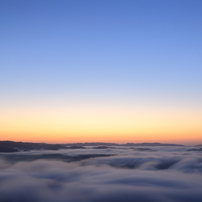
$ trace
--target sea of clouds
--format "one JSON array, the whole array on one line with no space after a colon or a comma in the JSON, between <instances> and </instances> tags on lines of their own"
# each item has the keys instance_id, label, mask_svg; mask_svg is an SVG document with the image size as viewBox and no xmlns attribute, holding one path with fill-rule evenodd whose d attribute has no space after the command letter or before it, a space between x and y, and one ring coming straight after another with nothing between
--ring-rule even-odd
<instances>
[{"instance_id":1,"label":"sea of clouds","mask_svg":"<svg viewBox=\"0 0 202 202\"><path fill-rule=\"evenodd\" d=\"M190 147L179 147L175 146L159 147L132 147L114 146L116 147L101 148L86 147L86 149L67 149L55 151L33 151L10 153L0 153L0 202L82 202L120 202L124 201L131 202L153 202L157 201L164 202L202 202L202 151L189 151Z\"/></svg>"}]
</instances>

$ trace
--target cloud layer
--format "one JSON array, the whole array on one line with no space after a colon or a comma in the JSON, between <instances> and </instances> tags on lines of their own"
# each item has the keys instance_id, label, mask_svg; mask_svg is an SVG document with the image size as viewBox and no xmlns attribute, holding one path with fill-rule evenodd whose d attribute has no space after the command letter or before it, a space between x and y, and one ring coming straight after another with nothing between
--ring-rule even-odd
<instances>
[{"instance_id":1,"label":"cloud layer","mask_svg":"<svg viewBox=\"0 0 202 202\"><path fill-rule=\"evenodd\" d=\"M16 154L2 154L0 158L0 201L25 202L42 202L46 201L55 202L77 202L81 201L88 202L98 202L141 201L149 202L158 201L168 202L181 201L187 201L197 202L202 201L202 153L198 151L187 151L191 148L183 147L169 147L129 148L125 147L103 148L96 149L89 146L85 151L81 149L72 149L56 151L54 153L46 151L37 151L23 152Z\"/></svg>"}]
</instances>

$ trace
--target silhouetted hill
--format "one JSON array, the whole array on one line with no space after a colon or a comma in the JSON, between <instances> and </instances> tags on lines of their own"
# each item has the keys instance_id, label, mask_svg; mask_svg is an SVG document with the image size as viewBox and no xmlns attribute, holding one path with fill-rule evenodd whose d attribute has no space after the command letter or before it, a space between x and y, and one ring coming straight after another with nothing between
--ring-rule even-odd
<instances>
[{"instance_id":1,"label":"silhouetted hill","mask_svg":"<svg viewBox=\"0 0 202 202\"><path fill-rule=\"evenodd\" d=\"M85 146L93 146L94 149L104 149L109 148L112 146L127 146L131 147L140 146L183 146L185 145L174 144L170 144L154 143L132 143L122 144L110 143L96 142L88 143L90 142L83 143L63 144L56 144L36 143L24 142L4 141L0 141L0 152L16 152L21 151L40 150L50 150L69 149L85 149Z\"/></svg>"},{"instance_id":2,"label":"silhouetted hill","mask_svg":"<svg viewBox=\"0 0 202 202\"><path fill-rule=\"evenodd\" d=\"M154 142L156 143L134 143L136 144L132 143L128 143L123 146L183 146L185 145L178 144L174 144L160 143Z\"/></svg>"},{"instance_id":3,"label":"silhouetted hill","mask_svg":"<svg viewBox=\"0 0 202 202\"><path fill-rule=\"evenodd\" d=\"M38 150L54 150L65 149L68 148L64 145L60 144L55 144L37 143L31 143L23 142L5 141L0 141L0 152L16 152L21 151Z\"/></svg>"},{"instance_id":4,"label":"silhouetted hill","mask_svg":"<svg viewBox=\"0 0 202 202\"><path fill-rule=\"evenodd\" d=\"M105 147L104 146L108 147L113 146L131 146L129 147L134 146L183 146L185 145L177 144L172 144L160 143L154 142L156 143L131 143L121 144L111 143L95 142L90 142L92 143L87 142L85 143L79 143L67 144L65 145L70 145L85 146L101 146Z\"/></svg>"},{"instance_id":5,"label":"silhouetted hill","mask_svg":"<svg viewBox=\"0 0 202 202\"><path fill-rule=\"evenodd\" d=\"M120 144L113 143L109 143L97 142L86 142L84 143L79 143L65 144L68 146L74 145L77 146L120 146Z\"/></svg>"}]
</instances>

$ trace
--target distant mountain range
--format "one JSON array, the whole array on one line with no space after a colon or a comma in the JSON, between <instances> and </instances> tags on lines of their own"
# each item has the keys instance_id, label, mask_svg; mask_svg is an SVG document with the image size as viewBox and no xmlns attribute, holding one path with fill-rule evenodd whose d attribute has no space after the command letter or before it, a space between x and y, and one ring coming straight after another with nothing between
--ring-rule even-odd
<instances>
[{"instance_id":1,"label":"distant mountain range","mask_svg":"<svg viewBox=\"0 0 202 202\"><path fill-rule=\"evenodd\" d=\"M131 146L129 147L134 146L183 146L185 145L177 144L173 144L157 143L158 142L152 143L131 143L121 144L111 143L95 142L88 142L84 143L79 143L67 144L65 145L70 145L85 146Z\"/></svg>"},{"instance_id":2,"label":"distant mountain range","mask_svg":"<svg viewBox=\"0 0 202 202\"><path fill-rule=\"evenodd\" d=\"M65 149L68 148L64 145L60 144L55 144L37 143L31 143L23 142L5 141L0 141L0 152L16 152L21 151L38 150L52 150Z\"/></svg>"},{"instance_id":3,"label":"distant mountain range","mask_svg":"<svg viewBox=\"0 0 202 202\"><path fill-rule=\"evenodd\" d=\"M172 144L152 143L135 143L119 144L113 143L93 142L80 143L64 144L57 144L37 143L23 142L5 141L0 141L0 152L17 152L21 151L40 150L50 150L69 149L83 149L87 148L84 146L93 146L94 149L106 149L107 147L116 146L130 146L128 147L135 146L183 146L185 145L176 144Z\"/></svg>"}]
</instances>

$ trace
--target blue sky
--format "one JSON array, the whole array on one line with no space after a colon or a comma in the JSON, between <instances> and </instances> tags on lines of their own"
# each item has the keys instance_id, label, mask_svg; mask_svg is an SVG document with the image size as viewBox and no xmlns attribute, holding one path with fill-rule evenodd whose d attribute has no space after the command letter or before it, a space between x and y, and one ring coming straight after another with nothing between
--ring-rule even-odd
<instances>
[{"instance_id":1,"label":"blue sky","mask_svg":"<svg viewBox=\"0 0 202 202\"><path fill-rule=\"evenodd\" d=\"M13 0L0 0L0 25L1 29L0 46L0 84L1 104L2 108L21 105L25 105L29 103L48 104L52 102L63 104L77 102L83 103L87 102L103 104L119 102L123 105L132 105L136 103L143 103L146 107L150 104L168 106L174 105L201 111L202 91L202 25L202 1L196 0L153 0L128 0L124 1L116 0L58 0L37 0L33 1Z\"/></svg>"},{"instance_id":2,"label":"blue sky","mask_svg":"<svg viewBox=\"0 0 202 202\"><path fill-rule=\"evenodd\" d=\"M95 1L1 1L1 65L1 79L3 90L9 91L15 89L15 91L21 93L29 91L48 90L61 89L88 92L94 94L96 89L102 93L111 93L111 91L118 93L128 91L129 94L137 92L156 94L167 93L172 95L186 93L191 96L197 96L202 86L200 79L202 74L201 65L202 30L201 26L202 20L201 12L202 6L201 1Z\"/></svg>"}]
</instances>

